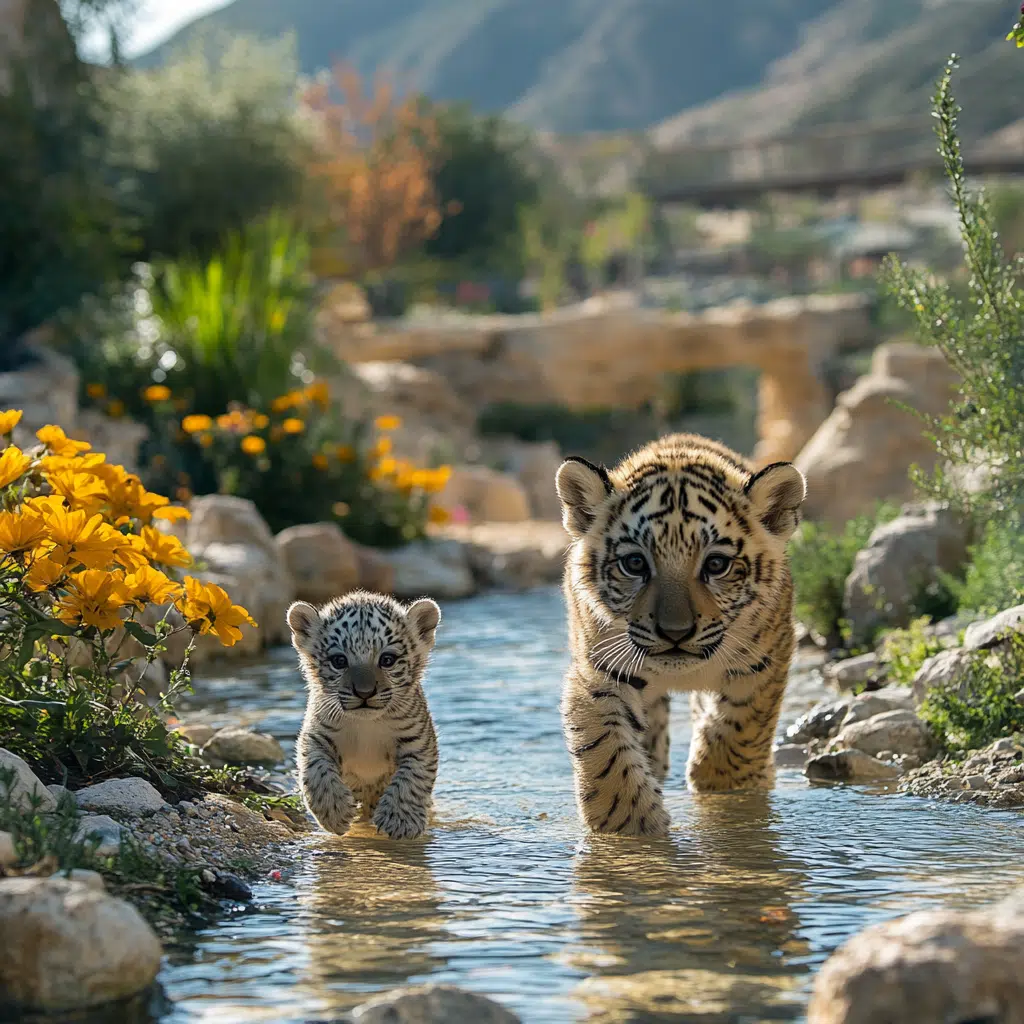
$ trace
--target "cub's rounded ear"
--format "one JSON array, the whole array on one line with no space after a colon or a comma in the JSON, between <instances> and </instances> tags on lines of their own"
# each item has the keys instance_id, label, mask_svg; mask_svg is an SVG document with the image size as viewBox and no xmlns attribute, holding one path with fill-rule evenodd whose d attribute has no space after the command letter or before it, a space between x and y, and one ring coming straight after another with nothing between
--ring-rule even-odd
<instances>
[{"instance_id":1,"label":"cub's rounded ear","mask_svg":"<svg viewBox=\"0 0 1024 1024\"><path fill-rule=\"evenodd\" d=\"M441 612L437 603L427 597L416 601L410 605L406 612L406 618L413 631L422 641L432 645L435 638L435 631L441 619Z\"/></svg>"},{"instance_id":2,"label":"cub's rounded ear","mask_svg":"<svg viewBox=\"0 0 1024 1024\"><path fill-rule=\"evenodd\" d=\"M571 456L563 462L556 474L555 485L562 506L563 524L566 530L574 539L583 536L593 524L598 506L613 492L613 487L606 469L602 466L597 466L582 458Z\"/></svg>"},{"instance_id":3,"label":"cub's rounded ear","mask_svg":"<svg viewBox=\"0 0 1024 1024\"><path fill-rule=\"evenodd\" d=\"M286 620L292 634L293 643L297 646L302 642L308 641L315 633L319 620L319 616L316 608L305 602L298 601L291 604L286 613Z\"/></svg>"},{"instance_id":4,"label":"cub's rounded ear","mask_svg":"<svg viewBox=\"0 0 1024 1024\"><path fill-rule=\"evenodd\" d=\"M783 539L790 539L800 522L800 507L806 495L806 481L800 470L790 463L776 463L768 466L753 475L745 487L745 492L750 500L754 513L769 532Z\"/></svg>"}]
</instances>

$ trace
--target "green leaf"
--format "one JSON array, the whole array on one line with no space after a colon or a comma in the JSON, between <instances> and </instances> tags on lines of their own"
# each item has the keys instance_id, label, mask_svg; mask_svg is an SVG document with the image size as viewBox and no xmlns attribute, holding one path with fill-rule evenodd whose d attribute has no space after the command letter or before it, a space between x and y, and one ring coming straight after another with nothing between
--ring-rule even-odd
<instances>
[{"instance_id":1,"label":"green leaf","mask_svg":"<svg viewBox=\"0 0 1024 1024\"><path fill-rule=\"evenodd\" d=\"M159 637L152 633L146 630L136 622L132 621L127 621L123 624L126 631L141 643L147 647L155 647L160 641Z\"/></svg>"},{"instance_id":2,"label":"green leaf","mask_svg":"<svg viewBox=\"0 0 1024 1024\"><path fill-rule=\"evenodd\" d=\"M74 637L78 635L79 627L72 626L55 619L47 619L39 623L33 624L32 628L37 630L43 635Z\"/></svg>"}]
</instances>

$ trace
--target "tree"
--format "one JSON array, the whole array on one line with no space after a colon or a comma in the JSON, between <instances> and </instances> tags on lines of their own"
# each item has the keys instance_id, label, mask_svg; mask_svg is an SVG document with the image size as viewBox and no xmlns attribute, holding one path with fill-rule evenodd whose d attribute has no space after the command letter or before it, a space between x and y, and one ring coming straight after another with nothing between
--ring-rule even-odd
<instances>
[{"instance_id":1,"label":"tree","mask_svg":"<svg viewBox=\"0 0 1024 1024\"><path fill-rule=\"evenodd\" d=\"M314 236L322 242L317 261L319 270L326 264L357 277L392 267L400 257L432 235L443 221L433 181L439 146L437 123L420 97L397 98L388 80L378 75L368 95L357 72L347 65L336 66L332 80L322 79L307 90L303 99L314 126L314 154L308 169L319 208L315 216ZM341 102L331 100L332 83L341 95Z\"/></svg>"}]
</instances>

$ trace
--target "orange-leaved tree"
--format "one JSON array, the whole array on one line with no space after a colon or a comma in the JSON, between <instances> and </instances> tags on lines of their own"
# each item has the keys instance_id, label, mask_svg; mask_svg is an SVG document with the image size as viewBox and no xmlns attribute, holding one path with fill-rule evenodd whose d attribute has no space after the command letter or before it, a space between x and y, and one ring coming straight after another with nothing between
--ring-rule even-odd
<instances>
[{"instance_id":1,"label":"orange-leaved tree","mask_svg":"<svg viewBox=\"0 0 1024 1024\"><path fill-rule=\"evenodd\" d=\"M436 231L442 219L432 178L440 152L438 127L423 98L413 95L399 97L385 75L377 75L368 92L355 68L340 63L329 78L322 78L305 91L304 104L314 127L314 153L308 173L320 204L314 233L317 237L316 269L323 273L327 264L337 272L358 276L388 268Z\"/></svg>"}]
</instances>

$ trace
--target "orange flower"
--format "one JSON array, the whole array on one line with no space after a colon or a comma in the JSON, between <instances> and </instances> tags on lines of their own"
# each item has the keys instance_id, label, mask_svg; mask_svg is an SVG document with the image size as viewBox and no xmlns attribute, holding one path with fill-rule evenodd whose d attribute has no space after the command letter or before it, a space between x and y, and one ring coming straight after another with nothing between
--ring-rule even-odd
<instances>
[{"instance_id":1,"label":"orange flower","mask_svg":"<svg viewBox=\"0 0 1024 1024\"><path fill-rule=\"evenodd\" d=\"M320 381L315 381L304 390L305 397L310 401L318 405L322 408L326 408L329 403L329 388L326 382Z\"/></svg>"},{"instance_id":2,"label":"orange flower","mask_svg":"<svg viewBox=\"0 0 1024 1024\"><path fill-rule=\"evenodd\" d=\"M213 425L213 420L209 416L201 414L194 414L184 417L181 422L182 430L189 434L192 434L211 429Z\"/></svg>"},{"instance_id":3,"label":"orange flower","mask_svg":"<svg viewBox=\"0 0 1024 1024\"><path fill-rule=\"evenodd\" d=\"M39 593L56 586L66 573L67 569L63 563L43 556L39 556L33 559L23 578L23 582L31 591Z\"/></svg>"},{"instance_id":4,"label":"orange flower","mask_svg":"<svg viewBox=\"0 0 1024 1024\"><path fill-rule=\"evenodd\" d=\"M338 445L335 451L335 455L340 462L347 463L354 461L356 457L355 449L349 445Z\"/></svg>"},{"instance_id":5,"label":"orange flower","mask_svg":"<svg viewBox=\"0 0 1024 1024\"><path fill-rule=\"evenodd\" d=\"M293 391L274 399L271 403L271 412L282 412L287 410L298 404L301 399L301 395Z\"/></svg>"},{"instance_id":6,"label":"orange flower","mask_svg":"<svg viewBox=\"0 0 1024 1024\"><path fill-rule=\"evenodd\" d=\"M189 575L184 582L185 594L177 600L176 606L193 629L202 635L214 631L224 646L233 646L242 636L240 625L245 624L255 627L255 622L244 607L233 604L225 591L214 583L204 584Z\"/></svg>"},{"instance_id":7,"label":"orange flower","mask_svg":"<svg viewBox=\"0 0 1024 1024\"><path fill-rule=\"evenodd\" d=\"M166 401L171 398L171 390L167 386L160 384L154 384L146 388L143 392L143 397L147 402L154 403Z\"/></svg>"},{"instance_id":8,"label":"orange flower","mask_svg":"<svg viewBox=\"0 0 1024 1024\"><path fill-rule=\"evenodd\" d=\"M430 507L428 514L428 521L436 525L444 525L450 522L452 518L448 510L440 506L435 505Z\"/></svg>"},{"instance_id":9,"label":"orange flower","mask_svg":"<svg viewBox=\"0 0 1024 1024\"><path fill-rule=\"evenodd\" d=\"M32 460L22 453L20 449L14 446L8 446L0 455L0 488L4 488L20 478L30 466Z\"/></svg>"},{"instance_id":10,"label":"orange flower","mask_svg":"<svg viewBox=\"0 0 1024 1024\"><path fill-rule=\"evenodd\" d=\"M112 399L107 405L106 412L112 418L121 418L125 412L125 406L123 402L117 399Z\"/></svg>"},{"instance_id":11,"label":"orange flower","mask_svg":"<svg viewBox=\"0 0 1024 1024\"><path fill-rule=\"evenodd\" d=\"M119 610L130 600L122 575L95 569L89 570L69 576L70 591L57 603L56 617L68 624L90 625L102 630L116 629L122 622Z\"/></svg>"},{"instance_id":12,"label":"orange flower","mask_svg":"<svg viewBox=\"0 0 1024 1024\"><path fill-rule=\"evenodd\" d=\"M64 470L47 474L47 480L54 494L59 494L64 498L69 508L82 510L91 515L101 511L108 503L108 493L103 481L91 473L76 472L71 470Z\"/></svg>"},{"instance_id":13,"label":"orange flower","mask_svg":"<svg viewBox=\"0 0 1024 1024\"><path fill-rule=\"evenodd\" d=\"M202 433L199 438L199 442L202 447L207 448L213 444L214 439L211 433Z\"/></svg>"},{"instance_id":14,"label":"orange flower","mask_svg":"<svg viewBox=\"0 0 1024 1024\"><path fill-rule=\"evenodd\" d=\"M165 534L153 527L144 527L140 533L146 555L151 561L162 565L184 567L191 565L192 558L179 539L172 534Z\"/></svg>"},{"instance_id":15,"label":"orange flower","mask_svg":"<svg viewBox=\"0 0 1024 1024\"><path fill-rule=\"evenodd\" d=\"M393 415L382 415L375 418L375 427L381 431L393 431L398 429L402 426L402 421L400 417Z\"/></svg>"},{"instance_id":16,"label":"orange flower","mask_svg":"<svg viewBox=\"0 0 1024 1024\"><path fill-rule=\"evenodd\" d=\"M0 413L0 436L9 435L20 421L23 414L21 410L8 410Z\"/></svg>"},{"instance_id":17,"label":"orange flower","mask_svg":"<svg viewBox=\"0 0 1024 1024\"><path fill-rule=\"evenodd\" d=\"M303 432L305 428L305 424L303 420L292 417L284 420L282 424L282 429L286 434L295 435Z\"/></svg>"},{"instance_id":18,"label":"orange flower","mask_svg":"<svg viewBox=\"0 0 1024 1024\"><path fill-rule=\"evenodd\" d=\"M88 397L95 399L100 399L106 396L106 389L104 385L100 383L89 383L86 388L86 393Z\"/></svg>"},{"instance_id":19,"label":"orange flower","mask_svg":"<svg viewBox=\"0 0 1024 1024\"><path fill-rule=\"evenodd\" d=\"M382 457L388 455L392 450L392 440L388 437L382 437L377 440L372 449L372 454L376 457Z\"/></svg>"},{"instance_id":20,"label":"orange flower","mask_svg":"<svg viewBox=\"0 0 1024 1024\"><path fill-rule=\"evenodd\" d=\"M90 443L69 439L61 427L54 425L46 425L36 432L37 439L47 446L52 455L67 457L72 457L83 451L89 451L91 447Z\"/></svg>"},{"instance_id":21,"label":"orange flower","mask_svg":"<svg viewBox=\"0 0 1024 1024\"><path fill-rule=\"evenodd\" d=\"M125 537L104 521L99 513L90 516L83 510L67 510L53 500L57 496L51 496L47 505L41 502L37 504L46 525L49 537L54 546L49 556L61 559L68 564L79 563L89 569L103 570L114 560L117 553L125 544Z\"/></svg>"},{"instance_id":22,"label":"orange flower","mask_svg":"<svg viewBox=\"0 0 1024 1024\"><path fill-rule=\"evenodd\" d=\"M27 550L36 546L46 538L46 528L41 516L32 508L24 508L17 511L0 511L0 552L11 554Z\"/></svg>"},{"instance_id":23,"label":"orange flower","mask_svg":"<svg viewBox=\"0 0 1024 1024\"><path fill-rule=\"evenodd\" d=\"M250 434L242 438L240 445L242 451L250 455L257 455L263 453L266 448L266 443L264 439L256 435Z\"/></svg>"},{"instance_id":24,"label":"orange flower","mask_svg":"<svg viewBox=\"0 0 1024 1024\"><path fill-rule=\"evenodd\" d=\"M147 604L162 605L177 599L182 593L181 585L173 581L162 572L146 564L125 578L125 587L131 599L141 611Z\"/></svg>"},{"instance_id":25,"label":"orange flower","mask_svg":"<svg viewBox=\"0 0 1024 1024\"><path fill-rule=\"evenodd\" d=\"M319 470L326 470L328 467L328 460L325 455L318 453L312 457L312 465Z\"/></svg>"},{"instance_id":26,"label":"orange flower","mask_svg":"<svg viewBox=\"0 0 1024 1024\"><path fill-rule=\"evenodd\" d=\"M269 424L269 417L262 413L255 413L252 417L252 423L254 428L260 430L265 429Z\"/></svg>"}]
</instances>

